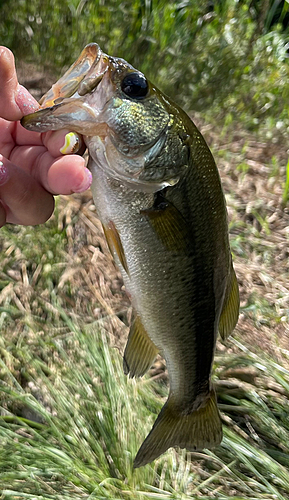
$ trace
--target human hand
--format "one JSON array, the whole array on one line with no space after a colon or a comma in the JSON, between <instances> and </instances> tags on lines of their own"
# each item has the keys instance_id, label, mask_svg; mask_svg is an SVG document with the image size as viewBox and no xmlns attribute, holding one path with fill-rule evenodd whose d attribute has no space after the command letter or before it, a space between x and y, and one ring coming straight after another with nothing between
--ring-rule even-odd
<instances>
[{"instance_id":1,"label":"human hand","mask_svg":"<svg viewBox=\"0 0 289 500\"><path fill-rule=\"evenodd\" d=\"M7 222L24 225L33 225L45 222L52 214L54 207L54 195L85 191L91 184L91 173L85 166L85 161L81 156L75 155L61 156L60 151L65 141L65 135L70 131L66 130L41 134L25 130L20 124L19 120L25 115L38 109L39 105L26 89L18 84L13 55L9 49L0 46L0 199L0 228Z\"/></svg>"}]
</instances>

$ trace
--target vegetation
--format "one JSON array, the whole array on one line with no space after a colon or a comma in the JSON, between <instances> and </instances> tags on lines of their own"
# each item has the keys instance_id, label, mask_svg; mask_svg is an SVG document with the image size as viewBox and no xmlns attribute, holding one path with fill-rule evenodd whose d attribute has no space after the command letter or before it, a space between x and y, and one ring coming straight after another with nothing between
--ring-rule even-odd
<instances>
[{"instance_id":1,"label":"vegetation","mask_svg":"<svg viewBox=\"0 0 289 500\"><path fill-rule=\"evenodd\" d=\"M0 234L0 499L4 500L181 499L286 500L289 496L289 380L288 341L289 307L288 230L289 162L285 144L289 131L287 41L288 3L283 1L222 0L211 2L187 0L180 2L67 0L50 2L13 0L1 2L1 40L16 52L17 60L44 66L47 74L57 74L73 61L86 43L96 40L104 50L129 60L188 109L194 110L194 116L212 149L219 167L229 211L231 245L241 293L241 315L233 338L225 345L218 343L214 369L214 379L224 426L223 443L212 452L193 453L171 450L147 467L132 471L133 458L161 408L168 390L166 370L162 360L158 359L148 376L139 380L129 380L123 374L120 355L127 335L130 310L120 277L111 260L90 194L59 197L54 215L47 224L37 227L4 226ZM39 85L29 67L32 88Z\"/></svg>"},{"instance_id":2,"label":"vegetation","mask_svg":"<svg viewBox=\"0 0 289 500\"><path fill-rule=\"evenodd\" d=\"M11 342L2 344L2 351L6 365L2 371L2 407L7 407L0 420L0 438L3 444L0 451L2 498L6 500L13 498L60 499L193 499L200 496L205 500L214 497L225 499L231 498L274 499L285 500L289 493L289 445L288 401L283 395L288 394L289 372L268 359L257 358L242 346L244 354L218 356L217 360L220 379L218 387L220 408L226 411L223 443L214 452L192 453L187 457L182 453L170 452L160 458L155 464L133 472L132 462L137 449L161 407L161 398L164 394L164 387L148 379L138 382L125 379L118 353L108 347L105 335L90 327L82 331L66 317L59 334L37 345L39 351L50 352L49 365L34 356L29 345L22 344L11 351ZM243 367L250 365L259 379L258 394L254 384L246 382L222 380L222 371L236 365ZM20 366L29 388L23 388L11 370L12 365ZM18 408L17 416L11 412L7 408ZM275 390L268 393L269 379ZM246 367L242 373L246 379ZM64 319L66 312L60 310ZM38 342L35 334L34 343Z\"/></svg>"},{"instance_id":3,"label":"vegetation","mask_svg":"<svg viewBox=\"0 0 289 500\"><path fill-rule=\"evenodd\" d=\"M274 0L262 2L247 0L221 0L209 2L190 0L175 2L144 0L125 1L109 0L56 0L52 1L33 0L29 2L14 0L2 2L1 10L0 38L12 48L20 59L24 57L54 70L73 63L85 44L95 40L108 53L124 58L140 69L161 88L187 108L209 114L210 120L216 116L227 124L235 121L269 136L288 134L289 121L287 104L289 95L288 85L289 71L287 61L288 21L288 1Z\"/></svg>"}]
</instances>

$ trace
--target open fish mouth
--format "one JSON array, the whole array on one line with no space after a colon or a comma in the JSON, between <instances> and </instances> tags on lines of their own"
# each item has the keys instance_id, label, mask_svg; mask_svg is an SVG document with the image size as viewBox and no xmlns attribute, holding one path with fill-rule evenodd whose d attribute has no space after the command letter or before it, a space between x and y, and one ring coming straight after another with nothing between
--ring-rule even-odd
<instances>
[{"instance_id":1,"label":"open fish mouth","mask_svg":"<svg viewBox=\"0 0 289 500\"><path fill-rule=\"evenodd\" d=\"M104 53L96 43L91 43L85 47L78 58L67 71L40 100L40 109L22 118L21 123L26 129L40 133L64 129L81 134L94 162L117 180L153 192L169 185L174 185L179 180L179 172L176 166L175 171L167 173L164 166L158 168L153 164L166 143L169 127L169 115L156 90L146 79L144 75L124 60Z\"/></svg>"},{"instance_id":2,"label":"open fish mouth","mask_svg":"<svg viewBox=\"0 0 289 500\"><path fill-rule=\"evenodd\" d=\"M107 68L108 56L105 56L97 43L89 43L83 50L76 61L74 62L66 72L51 88L41 99L38 103L43 107L48 107L59 103L61 99L70 97L77 92L79 96L85 95L93 89L101 79Z\"/></svg>"},{"instance_id":3,"label":"open fish mouth","mask_svg":"<svg viewBox=\"0 0 289 500\"><path fill-rule=\"evenodd\" d=\"M111 64L112 58L103 53L97 43L91 43L85 47L78 58L62 77L61 77L41 99L39 103L41 106L39 110L22 118L21 123L27 129L33 131L45 132L51 130L58 130L62 128L68 128L73 131L89 135L97 133L99 128L99 117L102 107L100 100L93 103L93 106L89 105L84 97L95 89L101 81Z\"/></svg>"}]
</instances>

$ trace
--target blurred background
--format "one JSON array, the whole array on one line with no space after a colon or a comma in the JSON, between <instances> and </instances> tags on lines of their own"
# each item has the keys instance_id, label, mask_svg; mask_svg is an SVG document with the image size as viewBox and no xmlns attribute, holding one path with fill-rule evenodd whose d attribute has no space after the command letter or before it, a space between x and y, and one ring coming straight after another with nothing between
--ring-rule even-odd
<instances>
[{"instance_id":1,"label":"blurred background","mask_svg":"<svg viewBox=\"0 0 289 500\"><path fill-rule=\"evenodd\" d=\"M52 73L57 74L76 59L83 46L92 41L96 41L106 53L124 58L142 71L164 91L172 96L188 110L193 110L219 117L225 124L235 121L249 128L274 135L287 134L289 126L287 104L288 100L289 8L287 0L187 0L175 2L140 0L133 1L105 0L94 1L88 0L32 0L28 2L17 0L2 0L0 8L1 19L0 28L0 39L15 52L18 61L32 62Z\"/></svg>"},{"instance_id":2,"label":"blurred background","mask_svg":"<svg viewBox=\"0 0 289 500\"><path fill-rule=\"evenodd\" d=\"M86 43L97 42L108 54L125 58L184 108L201 130L213 153L220 172L228 208L230 241L241 297L240 319L232 337L226 344L218 342L213 375L224 428L224 442L214 450L197 453L171 450L154 462L136 471L131 470L134 456L161 408L168 392L168 379L164 361L159 357L147 376L139 380L129 380L123 375L121 356L126 341L131 312L120 275L109 253L90 193L57 197L54 215L45 225L34 227L4 226L0 235L0 498L41 500L120 499L147 500L188 499L285 500L289 498L289 250L289 173L288 150L289 118L289 2L284 0L188 0L171 2L143 0L130 1L110 0L2 0L0 4L0 41L14 51L20 81L39 99L77 57Z\"/></svg>"}]
</instances>

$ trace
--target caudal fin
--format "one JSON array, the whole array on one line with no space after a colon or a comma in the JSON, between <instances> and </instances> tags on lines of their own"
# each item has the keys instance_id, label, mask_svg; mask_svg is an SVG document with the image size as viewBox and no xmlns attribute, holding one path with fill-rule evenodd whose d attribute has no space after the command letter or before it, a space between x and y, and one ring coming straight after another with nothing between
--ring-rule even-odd
<instances>
[{"instance_id":1,"label":"caudal fin","mask_svg":"<svg viewBox=\"0 0 289 500\"><path fill-rule=\"evenodd\" d=\"M185 448L189 451L195 451L214 447L220 443L222 439L222 428L221 421L217 405L215 392L212 390L208 399L205 405L197 410L185 415L178 412L169 398L163 407L151 431L140 448L136 456L134 463L135 468L143 466L157 458L169 448L175 446Z\"/></svg>"}]
</instances>

